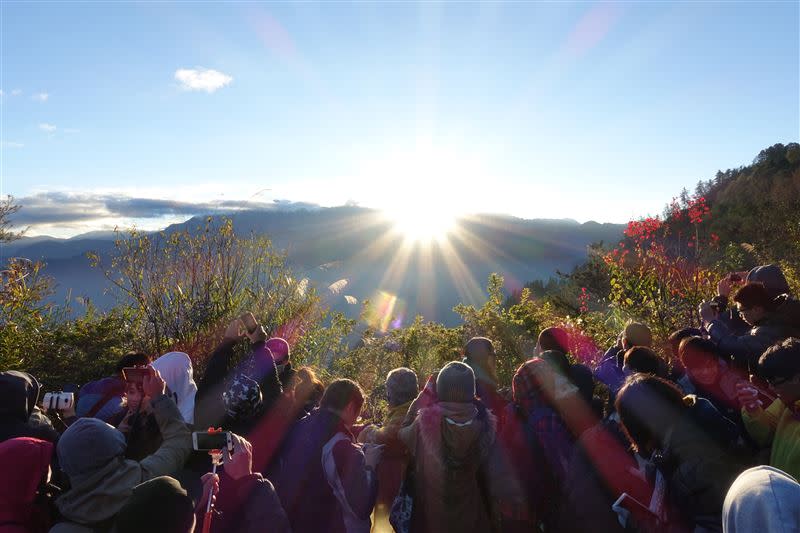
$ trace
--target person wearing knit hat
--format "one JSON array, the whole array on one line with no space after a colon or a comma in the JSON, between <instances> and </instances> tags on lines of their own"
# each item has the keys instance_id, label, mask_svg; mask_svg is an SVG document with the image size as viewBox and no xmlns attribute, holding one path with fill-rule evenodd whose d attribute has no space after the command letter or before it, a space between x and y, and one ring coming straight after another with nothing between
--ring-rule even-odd
<instances>
[{"instance_id":1,"label":"person wearing knit hat","mask_svg":"<svg viewBox=\"0 0 800 533\"><path fill-rule=\"evenodd\" d=\"M475 377L474 372L470 366L460 362L453 361L449 363L439 372L436 384L439 402L469 403L474 399L476 394Z\"/></svg>"},{"instance_id":2,"label":"person wearing knit hat","mask_svg":"<svg viewBox=\"0 0 800 533\"><path fill-rule=\"evenodd\" d=\"M373 515L373 531L392 531L389 516L392 505L400 489L404 473L407 469L409 458L404 445L400 441L397 436L411 404L419 392L418 378L415 372L409 368L401 367L392 370L387 375L385 384L388 407L387 414L381 427L371 424L365 427L358 435L358 442L385 446L384 453L376 471L378 482L378 494Z\"/></svg>"},{"instance_id":3,"label":"person wearing knit hat","mask_svg":"<svg viewBox=\"0 0 800 533\"><path fill-rule=\"evenodd\" d=\"M411 369L404 367L399 367L387 373L386 384L387 400L390 407L395 407L402 404L408 403L414 399L419 391L418 379L416 373Z\"/></svg>"},{"instance_id":4,"label":"person wearing knit hat","mask_svg":"<svg viewBox=\"0 0 800 533\"><path fill-rule=\"evenodd\" d=\"M64 432L57 445L57 454L60 466L70 483L70 488L55 501L61 516L69 523L57 524L51 531L55 533L75 531L75 524L91 528L107 528L127 502L134 487L149 479L175 472L183 466L191 450L191 434L174 400L166 394L166 384L157 371L154 376L144 378L143 393L151 398L151 407L163 438L162 446L153 454L138 462L125 459L126 442L124 436L115 428L99 420L92 418L80 418Z\"/></svg>"},{"instance_id":5,"label":"person wearing knit hat","mask_svg":"<svg viewBox=\"0 0 800 533\"><path fill-rule=\"evenodd\" d=\"M180 483L172 477L166 476L160 476L145 482L135 487L130 498L117 515L114 525L113 533L138 533L144 531L155 533L191 533L194 529L195 524L194 503Z\"/></svg>"},{"instance_id":6,"label":"person wearing knit hat","mask_svg":"<svg viewBox=\"0 0 800 533\"><path fill-rule=\"evenodd\" d=\"M651 347L653 342L652 332L648 326L644 324L635 322L630 322L624 329L622 341L623 350L625 351L635 346Z\"/></svg>"},{"instance_id":7,"label":"person wearing knit hat","mask_svg":"<svg viewBox=\"0 0 800 533\"><path fill-rule=\"evenodd\" d=\"M439 372L435 383L438 401L419 410L412 423L398 431L398 437L410 454L414 478L414 507L409 526L410 531L440 531L483 532L492 530L492 515L485 502L507 501L505 493L516 483L501 465L489 458L494 458L497 418L479 402L475 400L475 374L469 365L455 361L447 364Z\"/></svg>"},{"instance_id":8,"label":"person wearing knit hat","mask_svg":"<svg viewBox=\"0 0 800 533\"><path fill-rule=\"evenodd\" d=\"M288 341L279 337L273 337L266 341L266 348L271 352L277 368L279 378L285 393L293 387L295 371L292 366L290 358L291 352Z\"/></svg>"}]
</instances>

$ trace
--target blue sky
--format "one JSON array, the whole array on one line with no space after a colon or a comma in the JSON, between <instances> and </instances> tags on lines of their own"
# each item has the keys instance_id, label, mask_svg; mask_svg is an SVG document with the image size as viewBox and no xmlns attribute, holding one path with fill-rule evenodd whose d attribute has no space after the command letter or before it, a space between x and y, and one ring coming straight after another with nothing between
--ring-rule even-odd
<instances>
[{"instance_id":1,"label":"blue sky","mask_svg":"<svg viewBox=\"0 0 800 533\"><path fill-rule=\"evenodd\" d=\"M615 222L659 212L674 195L723 169L749 163L761 148L800 139L800 9L797 2L453 3L91 3L2 1L2 191L28 204L32 233L69 234L131 222L152 226L187 217L191 207L280 200L338 206L351 201L368 207L406 209L424 208L507 213L526 218L569 218ZM114 210L108 198L157 199L181 202L181 209L137 212ZM58 216L36 219L44 211Z\"/></svg>"}]
</instances>

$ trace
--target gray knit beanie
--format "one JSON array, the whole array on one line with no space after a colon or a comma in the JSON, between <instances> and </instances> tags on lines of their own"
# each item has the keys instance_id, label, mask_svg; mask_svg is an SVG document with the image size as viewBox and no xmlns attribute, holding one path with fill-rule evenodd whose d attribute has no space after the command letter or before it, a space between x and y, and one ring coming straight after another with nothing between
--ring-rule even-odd
<instances>
[{"instance_id":1,"label":"gray knit beanie","mask_svg":"<svg viewBox=\"0 0 800 533\"><path fill-rule=\"evenodd\" d=\"M401 367L388 372L386 380L386 387L387 399L390 407L398 406L411 401L418 395L418 379L416 373L410 369L405 367Z\"/></svg>"},{"instance_id":2,"label":"gray knit beanie","mask_svg":"<svg viewBox=\"0 0 800 533\"><path fill-rule=\"evenodd\" d=\"M475 376L473 370L467 365L461 362L453 361L444 366L439 373L436 383L438 400L444 402L451 402L466 403L471 402L474 398L476 393L475 384Z\"/></svg>"}]
</instances>

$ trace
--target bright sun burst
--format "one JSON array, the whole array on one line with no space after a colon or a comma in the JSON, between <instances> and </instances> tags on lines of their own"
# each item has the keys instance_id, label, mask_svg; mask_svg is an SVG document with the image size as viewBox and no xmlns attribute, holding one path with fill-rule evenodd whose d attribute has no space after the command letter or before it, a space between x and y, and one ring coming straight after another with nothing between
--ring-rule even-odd
<instances>
[{"instance_id":1,"label":"bright sun burst","mask_svg":"<svg viewBox=\"0 0 800 533\"><path fill-rule=\"evenodd\" d=\"M441 206L415 206L407 205L406 208L390 209L386 210L386 215L392 222L395 230L404 236L407 241L414 242L428 243L434 241L440 241L446 239L448 235L456 226L457 214L446 209Z\"/></svg>"},{"instance_id":2,"label":"bright sun burst","mask_svg":"<svg viewBox=\"0 0 800 533\"><path fill-rule=\"evenodd\" d=\"M458 221L470 211L470 203L476 200L473 193L475 184L483 182L484 178L476 164L467 156L460 152L429 146L393 153L380 159L365 175L384 177L380 182L378 200L374 204L382 204L384 214L391 223L395 232L401 234L407 243L423 243L444 242L458 230Z\"/></svg>"}]
</instances>

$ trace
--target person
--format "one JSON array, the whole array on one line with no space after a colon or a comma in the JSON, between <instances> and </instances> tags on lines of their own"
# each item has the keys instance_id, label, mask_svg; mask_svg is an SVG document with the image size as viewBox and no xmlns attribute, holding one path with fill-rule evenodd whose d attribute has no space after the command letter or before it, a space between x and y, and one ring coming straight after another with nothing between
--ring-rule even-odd
<instances>
[{"instance_id":1,"label":"person","mask_svg":"<svg viewBox=\"0 0 800 533\"><path fill-rule=\"evenodd\" d=\"M469 366L474 372L476 383L476 395L496 417L501 417L508 402L498 391L497 365L495 348L491 340L485 337L473 337L466 344L464 348L464 356L462 362Z\"/></svg>"},{"instance_id":2,"label":"person","mask_svg":"<svg viewBox=\"0 0 800 533\"><path fill-rule=\"evenodd\" d=\"M545 359L535 358L522 364L515 373L512 383L513 402L507 407L505 417L506 421L499 435L499 441L510 462L525 496L529 528L537 528L542 523L545 530L555 527L557 509L573 449L573 437L560 416L556 404L569 394L577 395L578 391L555 369Z\"/></svg>"},{"instance_id":3,"label":"person","mask_svg":"<svg viewBox=\"0 0 800 533\"><path fill-rule=\"evenodd\" d=\"M124 436L111 426L95 418L81 418L69 427L61 437L57 445L57 454L60 465L70 484L70 488L56 500L57 507L65 521L56 525L51 529L51 533L69 533L97 529L107 529L112 525L114 517L126 503L134 487L147 480L163 475L169 475L182 467L191 449L191 435L173 399L166 395L166 384L157 371L154 376L145 376L143 384L144 394L152 399L152 408L163 438L163 443L156 453L138 462L124 459L126 444Z\"/></svg>"},{"instance_id":4,"label":"person","mask_svg":"<svg viewBox=\"0 0 800 533\"><path fill-rule=\"evenodd\" d=\"M309 533L323 531L334 533L365 533L370 531L371 523L370 517L376 501L378 488L376 470L381 458L382 447L374 445L359 446L353 437L352 429L363 407L364 395L358 384L349 379L336 379L326 389L318 410L296 424L287 438L275 482L275 486L294 533Z\"/></svg>"},{"instance_id":5,"label":"person","mask_svg":"<svg viewBox=\"0 0 800 533\"><path fill-rule=\"evenodd\" d=\"M281 384L284 389L291 389L294 381L295 371L292 366L291 359L291 350L288 341L280 337L274 337L266 340L266 348L269 350L273 357Z\"/></svg>"},{"instance_id":6,"label":"person","mask_svg":"<svg viewBox=\"0 0 800 533\"><path fill-rule=\"evenodd\" d=\"M759 446L770 447L769 464L795 477L800 476L800 421L797 414L800 407L800 338L789 338L765 351L759 360L758 366L759 374L765 378L777 398L764 410L757 389L741 381L738 387L738 397L742 407L742 417L746 430Z\"/></svg>"},{"instance_id":7,"label":"person","mask_svg":"<svg viewBox=\"0 0 800 533\"><path fill-rule=\"evenodd\" d=\"M653 338L651 330L644 324L630 321L619 335L616 344L608 349L595 370L595 378L608 387L612 400L622 385L625 379L625 375L622 368L624 364L624 355L626 351L635 346L652 347Z\"/></svg>"},{"instance_id":8,"label":"person","mask_svg":"<svg viewBox=\"0 0 800 533\"><path fill-rule=\"evenodd\" d=\"M267 529L271 532L280 533L287 533L291 531L287 517L271 482L253 471L252 454L252 445L243 437L233 434L233 453L223 452L224 465L222 475L208 474L217 477L218 487L215 491L216 496L210 531L214 533L234 532L241 533L258 533ZM205 517L202 513L198 522L198 529L202 528Z\"/></svg>"},{"instance_id":9,"label":"person","mask_svg":"<svg viewBox=\"0 0 800 533\"><path fill-rule=\"evenodd\" d=\"M387 375L385 382L388 411L383 426L367 425L358 436L358 442L384 446L383 457L377 469L378 486L379 490L373 518L375 531L390 531L389 514L394 498L398 494L408 462L408 457L406 449L397 436L411 403L419 393L418 377L414 371L404 366L392 370Z\"/></svg>"},{"instance_id":10,"label":"person","mask_svg":"<svg viewBox=\"0 0 800 533\"><path fill-rule=\"evenodd\" d=\"M419 410L413 422L398 432L399 439L404 443L412 457L413 473L415 479L410 531L417 532L458 531L463 532L482 532L491 530L493 519L498 514L494 508L502 484L509 481L500 470L492 468L495 449L497 419L493 413L475 401L476 392L475 375L470 365L455 361L447 364L439 371L436 381L436 402Z\"/></svg>"},{"instance_id":11,"label":"person","mask_svg":"<svg viewBox=\"0 0 800 533\"><path fill-rule=\"evenodd\" d=\"M150 365L158 371L166 382L168 394L173 397L186 423L191 426L194 422L194 412L197 387L193 378L193 369L190 357L185 352L168 352L157 359Z\"/></svg>"},{"instance_id":12,"label":"person","mask_svg":"<svg viewBox=\"0 0 800 533\"><path fill-rule=\"evenodd\" d=\"M713 423L705 414L696 415L697 403L686 402L680 390L667 380L647 374L635 374L627 378L616 399L616 406L622 426L640 456L651 462L652 466L645 469L654 480L655 492L666 493L667 505L654 508L654 514L674 527L695 530L699 528L712 531L720 531L722 505L728 487L743 468L723 449L719 441L711 437L714 429L702 426ZM717 417L722 421L722 416L717 412Z\"/></svg>"},{"instance_id":13,"label":"person","mask_svg":"<svg viewBox=\"0 0 800 533\"><path fill-rule=\"evenodd\" d=\"M787 533L800 531L800 485L797 480L781 470L768 466L759 466L744 471L733 483L727 493L723 508L723 533L747 533L756 532Z\"/></svg>"},{"instance_id":14,"label":"person","mask_svg":"<svg viewBox=\"0 0 800 533\"><path fill-rule=\"evenodd\" d=\"M125 458L139 461L152 454L161 447L163 440L160 430L151 406L151 398L144 396L142 384L135 382L127 382L126 387L125 400L127 408L125 415L121 422L117 425L117 429L123 434L126 440Z\"/></svg>"},{"instance_id":15,"label":"person","mask_svg":"<svg viewBox=\"0 0 800 533\"><path fill-rule=\"evenodd\" d=\"M688 337L703 337L706 333L698 328L682 328L671 333L667 340L670 350L670 356L671 369L670 380L677 384L685 394L692 394L696 392L694 385L687 373L686 369L681 361L679 351L680 344L682 340Z\"/></svg>"},{"instance_id":16,"label":"person","mask_svg":"<svg viewBox=\"0 0 800 533\"><path fill-rule=\"evenodd\" d=\"M185 490L176 479L167 476L159 476L144 482L133 488L131 496L120 510L115 518L112 533L140 533L146 531L150 533L192 533L195 529L196 520L194 503Z\"/></svg>"},{"instance_id":17,"label":"person","mask_svg":"<svg viewBox=\"0 0 800 533\"><path fill-rule=\"evenodd\" d=\"M769 298L774 301L780 297L783 302L788 301L791 296L790 288L780 266L773 264L756 266L749 271L729 273L718 282L717 294L711 301L711 305L718 313L717 319L727 327L731 334L738 336L745 335L751 327L742 318L737 310L729 304L730 295L734 287L747 283L754 282L761 282L767 291Z\"/></svg>"},{"instance_id":18,"label":"person","mask_svg":"<svg viewBox=\"0 0 800 533\"><path fill-rule=\"evenodd\" d=\"M0 486L0 533L43 533L49 530L52 514L51 488L48 484L51 473L50 465L54 447L52 443L44 440L27 437L17 437L0 442L0 470L4 479Z\"/></svg>"},{"instance_id":19,"label":"person","mask_svg":"<svg viewBox=\"0 0 800 533\"><path fill-rule=\"evenodd\" d=\"M245 437L253 444L254 463L256 471L263 472L267 471L293 418L292 411L292 399L284 394L272 353L266 345L266 333L250 312L231 321L226 329L223 339L211 355L205 372L198 386L195 402L195 426L200 428L223 427ZM250 351L238 364L234 364L234 354L237 343L245 338L249 341ZM198 458L192 456L192 471L207 471L209 467L208 457ZM244 394L247 401L235 400L238 394Z\"/></svg>"},{"instance_id":20,"label":"person","mask_svg":"<svg viewBox=\"0 0 800 533\"><path fill-rule=\"evenodd\" d=\"M737 383L745 377L741 374L731 370L726 362L717 353L715 344L708 339L696 336L683 338L678 349L679 357L697 394L709 400L719 412L743 429L737 390Z\"/></svg>"},{"instance_id":21,"label":"person","mask_svg":"<svg viewBox=\"0 0 800 533\"><path fill-rule=\"evenodd\" d=\"M781 319L777 312L777 305L761 282L751 282L744 285L738 290L733 299L742 317L751 327L749 334L738 336L732 334L728 328L719 318L719 314L707 301L700 304L700 314L711 339L715 344L719 353L729 358L736 367L750 373L757 373L758 360L760 356L768 347L790 335L791 329Z\"/></svg>"},{"instance_id":22,"label":"person","mask_svg":"<svg viewBox=\"0 0 800 533\"><path fill-rule=\"evenodd\" d=\"M297 418L302 418L309 415L312 411L318 407L322 396L324 392L324 385L311 367L301 367L297 372L295 377L294 394L294 409L297 413Z\"/></svg>"},{"instance_id":23,"label":"person","mask_svg":"<svg viewBox=\"0 0 800 533\"><path fill-rule=\"evenodd\" d=\"M17 437L32 437L55 443L58 439L58 433L49 422L46 417L42 416L37 406L41 388L35 377L28 373L14 370L10 371L0 372L0 442Z\"/></svg>"}]
</instances>

